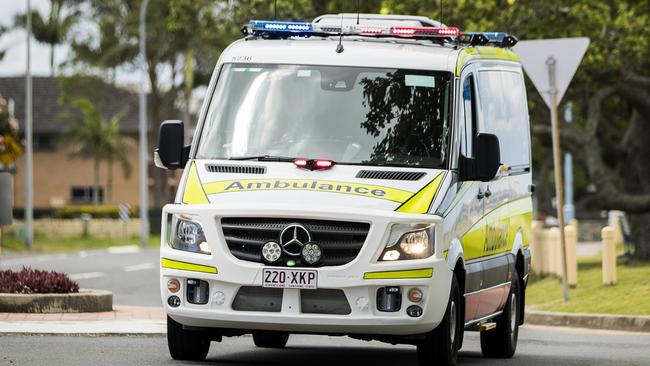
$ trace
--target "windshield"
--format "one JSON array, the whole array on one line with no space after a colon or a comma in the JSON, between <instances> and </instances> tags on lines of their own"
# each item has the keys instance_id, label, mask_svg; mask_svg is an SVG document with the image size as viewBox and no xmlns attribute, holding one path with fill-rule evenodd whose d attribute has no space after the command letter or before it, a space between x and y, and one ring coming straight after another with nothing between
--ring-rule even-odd
<instances>
[{"instance_id":1,"label":"windshield","mask_svg":"<svg viewBox=\"0 0 650 366\"><path fill-rule=\"evenodd\" d=\"M341 164L441 167L445 160L449 119L449 102L451 73L413 70L348 67L282 65L225 64L219 77L200 137L197 158L222 159L237 159L261 156L294 157L332 160Z\"/></svg>"}]
</instances>

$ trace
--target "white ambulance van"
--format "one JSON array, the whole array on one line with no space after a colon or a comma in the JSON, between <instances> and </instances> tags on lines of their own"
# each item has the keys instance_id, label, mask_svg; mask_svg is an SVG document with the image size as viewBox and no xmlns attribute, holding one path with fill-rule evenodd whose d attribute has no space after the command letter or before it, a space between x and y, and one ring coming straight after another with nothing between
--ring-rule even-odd
<instances>
[{"instance_id":1,"label":"white ambulance van","mask_svg":"<svg viewBox=\"0 0 650 366\"><path fill-rule=\"evenodd\" d=\"M166 120L161 126L155 164L165 169L184 169L175 202L163 208L160 287L167 318L169 351L174 359L203 360L212 342L249 333L258 347L284 348L290 335L320 334L416 345L420 365L455 365L465 331L479 331L484 356L510 358L516 350L519 325L524 324L524 307L530 255L532 195L530 133L524 79L518 57L508 49L518 40L504 33L464 33L424 17L343 14L322 16L311 22L252 21L242 29L245 37L228 46L217 63L191 144L185 146L183 122Z\"/></svg>"}]
</instances>

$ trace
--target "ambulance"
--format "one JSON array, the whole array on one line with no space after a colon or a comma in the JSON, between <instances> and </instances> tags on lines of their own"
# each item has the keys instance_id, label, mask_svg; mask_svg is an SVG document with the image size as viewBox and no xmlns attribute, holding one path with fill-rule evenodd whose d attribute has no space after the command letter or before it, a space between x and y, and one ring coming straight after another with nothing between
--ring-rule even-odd
<instances>
[{"instance_id":1,"label":"ambulance","mask_svg":"<svg viewBox=\"0 0 650 366\"><path fill-rule=\"evenodd\" d=\"M531 152L528 109L523 74L517 55L510 50L518 38L504 33L464 32L424 17L357 14L322 15L311 22L252 21L241 30L245 36L225 49L217 63L190 144L185 140L183 121L164 121L160 127L158 146L154 155L157 167L183 170L174 204L164 205L162 217L160 290L167 318L170 357L181 360L205 360L211 344L227 337L251 334L256 347L283 348L291 337L314 334L415 345L420 365L456 365L465 331L478 331L484 357L509 358L516 352L519 325L524 323L525 290L529 273L532 205Z\"/></svg>"}]
</instances>

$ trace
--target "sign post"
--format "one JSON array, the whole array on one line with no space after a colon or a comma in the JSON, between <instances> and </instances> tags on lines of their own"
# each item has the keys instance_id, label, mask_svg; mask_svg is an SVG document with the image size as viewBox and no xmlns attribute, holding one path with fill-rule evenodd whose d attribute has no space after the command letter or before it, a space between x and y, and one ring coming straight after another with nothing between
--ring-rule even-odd
<instances>
[{"instance_id":1,"label":"sign post","mask_svg":"<svg viewBox=\"0 0 650 366\"><path fill-rule=\"evenodd\" d=\"M560 136L558 116L558 105L567 89L570 82L586 51L589 44L589 38L568 38L564 39L556 39L525 41L519 42L513 50L520 56L523 67L550 110L551 119L554 171L556 194L556 205L560 237L561 258L562 266L561 270L562 276L563 296L565 301L569 301L569 296L567 280L567 267L564 228L564 192L562 172L562 156L560 142Z\"/></svg>"}]
</instances>

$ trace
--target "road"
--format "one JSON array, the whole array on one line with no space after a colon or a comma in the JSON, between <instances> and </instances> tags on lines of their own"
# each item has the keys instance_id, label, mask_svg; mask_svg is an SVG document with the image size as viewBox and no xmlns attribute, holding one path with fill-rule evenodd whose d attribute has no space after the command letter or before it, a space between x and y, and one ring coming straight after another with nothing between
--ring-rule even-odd
<instances>
[{"instance_id":1,"label":"road","mask_svg":"<svg viewBox=\"0 0 650 366\"><path fill-rule=\"evenodd\" d=\"M650 365L650 336L627 333L561 329L529 326L522 329L517 353L513 359L505 360L483 359L480 354L477 334L470 332L464 349L460 352L459 365L531 365ZM347 365L400 366L417 365L416 354L413 346L393 346L375 342L367 342L352 340L346 337L327 337L292 335L286 350L255 349L251 337L226 338L222 343L213 343L206 364L223 365L272 365L301 366L310 365L343 366ZM67 365L71 366L80 365L170 365L199 364L172 361L168 355L165 338L159 337L89 337L43 336L0 336L0 365Z\"/></svg>"},{"instance_id":2,"label":"road","mask_svg":"<svg viewBox=\"0 0 650 366\"><path fill-rule=\"evenodd\" d=\"M159 293L159 253L158 248L150 248L143 250L136 246L124 246L122 247L113 247L106 250L91 250L75 253L36 255L21 255L4 253L0 261L0 269L11 269L18 270L24 266L40 269L53 270L67 273L84 288L100 289L112 291L114 295L114 303L120 305L155 306L161 306L161 301Z\"/></svg>"},{"instance_id":3,"label":"road","mask_svg":"<svg viewBox=\"0 0 650 366\"><path fill-rule=\"evenodd\" d=\"M468 333L464 349L460 353L459 365L650 365L650 334L646 334L525 326L521 331L518 351L515 358L510 360L490 360L481 358L477 333ZM106 289L114 292L114 303L121 305L161 306L158 291L158 252L156 248L142 251L135 247L124 247L117 249L89 251L79 253L31 256L15 255L2 256L0 268L18 269L23 266L67 272L85 288ZM166 365L181 365L169 358L165 338L156 337L0 336L0 365ZM328 337L293 335L286 350L255 349L250 337L226 338L223 343L213 343L207 364L224 365L333 365L417 365L413 346L393 346L375 342L364 342L342 337Z\"/></svg>"}]
</instances>

